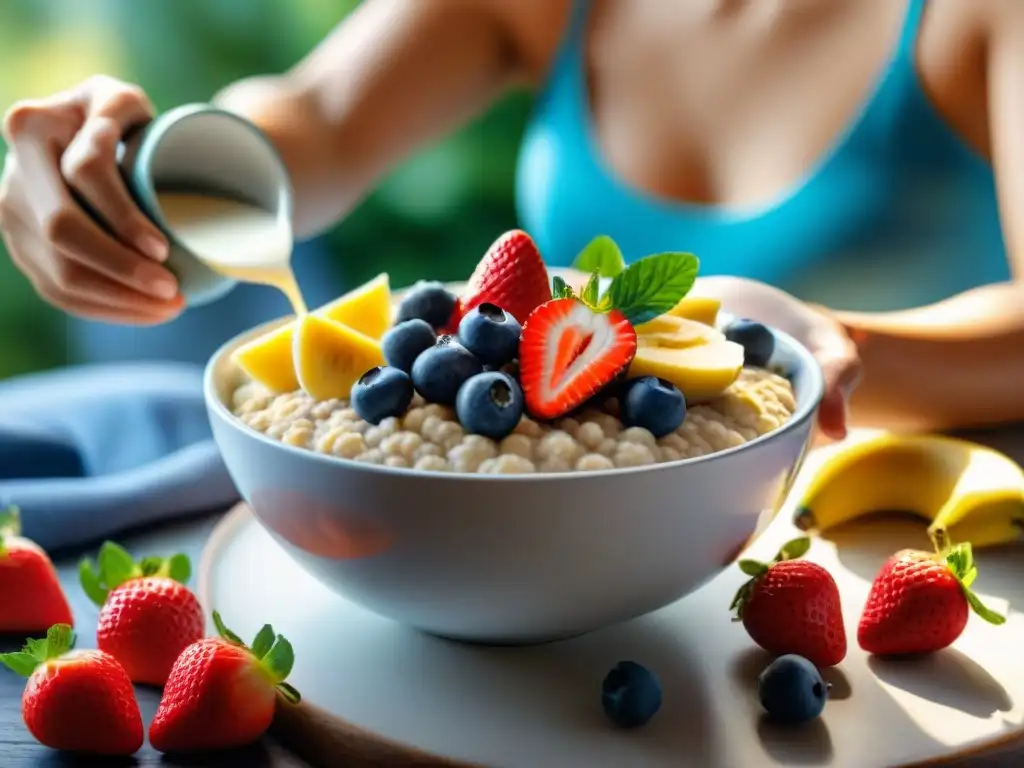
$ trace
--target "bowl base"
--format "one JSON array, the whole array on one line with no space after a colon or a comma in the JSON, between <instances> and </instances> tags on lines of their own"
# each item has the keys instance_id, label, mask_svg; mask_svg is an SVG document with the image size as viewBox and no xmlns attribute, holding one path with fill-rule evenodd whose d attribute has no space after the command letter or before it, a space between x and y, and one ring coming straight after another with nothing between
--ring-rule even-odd
<instances>
[{"instance_id":1,"label":"bowl base","mask_svg":"<svg viewBox=\"0 0 1024 768\"><path fill-rule=\"evenodd\" d=\"M594 768L794 764L857 768L867 765L901 765L942 759L1024 734L1024 678L1017 674L1024 616L1014 613L1002 628L973 619L955 649L926 660L881 665L865 657L851 636L849 655L840 667L829 672L834 698L819 721L797 730L777 730L760 719L755 680L768 659L729 618L727 606L744 577L731 567L690 596L647 616L561 642L514 647L446 640L402 626L347 601L317 581L291 559L243 506L227 517L211 537L198 573L200 598L207 609L218 609L235 632L251 638L266 621L291 640L297 654L291 681L315 709L315 729L291 738L297 752L327 743L334 752L306 758L332 764L343 754L357 762L396 748L423 766L424 752L467 764L539 768L585 764ZM840 583L849 628L854 626L872 576L864 575L895 549L916 543L924 529L904 521L874 523L861 543L850 537L840 549L827 540L816 541L809 556L829 568ZM605 719L600 703L601 682L608 670L622 660L634 660L657 672L664 690L663 708L647 726L635 732L620 732ZM1019 552L979 552L982 598L997 611L1024 600L1024 584L1019 579ZM765 560L796 532L782 514L753 546L749 556ZM282 738L288 744L287 717L281 717Z\"/></svg>"}]
</instances>

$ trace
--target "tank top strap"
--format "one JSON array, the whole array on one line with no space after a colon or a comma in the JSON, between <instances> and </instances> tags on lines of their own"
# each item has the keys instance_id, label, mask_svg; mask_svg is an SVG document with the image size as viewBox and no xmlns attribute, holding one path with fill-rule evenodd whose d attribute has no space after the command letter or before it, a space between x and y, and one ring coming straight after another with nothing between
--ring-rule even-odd
<instances>
[{"instance_id":1,"label":"tank top strap","mask_svg":"<svg viewBox=\"0 0 1024 768\"><path fill-rule=\"evenodd\" d=\"M909 0L908 6L898 44L897 58L900 60L913 62L915 57L917 39L927 0Z\"/></svg>"},{"instance_id":2,"label":"tank top strap","mask_svg":"<svg viewBox=\"0 0 1024 768\"><path fill-rule=\"evenodd\" d=\"M569 25L565 39L565 45L578 47L582 42L585 31L591 0L572 0L572 7Z\"/></svg>"}]
</instances>

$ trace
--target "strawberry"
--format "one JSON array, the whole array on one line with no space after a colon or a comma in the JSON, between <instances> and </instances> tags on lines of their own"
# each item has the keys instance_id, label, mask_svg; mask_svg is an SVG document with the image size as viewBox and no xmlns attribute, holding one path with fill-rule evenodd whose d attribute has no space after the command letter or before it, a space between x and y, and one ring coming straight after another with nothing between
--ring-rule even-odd
<instances>
[{"instance_id":1,"label":"strawberry","mask_svg":"<svg viewBox=\"0 0 1024 768\"><path fill-rule=\"evenodd\" d=\"M903 549L887 560L873 582L858 628L858 643L865 652L882 656L924 654L944 649L956 641L965 629L971 610L990 623L1001 626L1006 618L988 609L969 589L977 575L971 544L964 543L938 553Z\"/></svg>"},{"instance_id":2,"label":"strawberry","mask_svg":"<svg viewBox=\"0 0 1024 768\"><path fill-rule=\"evenodd\" d=\"M125 671L112 656L97 650L73 651L75 637L69 624L57 624L48 629L45 640L29 639L23 651L0 655L0 662L29 679L22 697L22 717L29 731L44 746L59 750L113 756L130 755L142 747L144 734L142 720L131 683Z\"/></svg>"},{"instance_id":3,"label":"strawberry","mask_svg":"<svg viewBox=\"0 0 1024 768\"><path fill-rule=\"evenodd\" d=\"M521 323L541 304L551 299L551 287L547 272L537 247L529 235L520 230L513 230L502 235L492 244L470 278L462 298L458 303L450 325L457 327L462 315L482 303L493 303L510 314Z\"/></svg>"},{"instance_id":4,"label":"strawberry","mask_svg":"<svg viewBox=\"0 0 1024 768\"><path fill-rule=\"evenodd\" d=\"M213 619L221 637L203 639L187 647L173 666L149 732L150 744L160 752L186 752L240 747L256 741L268 728L274 716L278 691L293 704L299 701L299 693L284 681L292 669L294 657L291 645L268 624L260 630L250 648L234 633L225 627L218 612L213 612Z\"/></svg>"},{"instance_id":5,"label":"strawberry","mask_svg":"<svg viewBox=\"0 0 1024 768\"><path fill-rule=\"evenodd\" d=\"M736 611L735 621L741 621L751 638L761 647L775 655L795 654L804 657L819 667L833 666L844 660L847 649L847 641L842 618L840 597L837 585L830 573L820 565L799 559L810 547L810 538L797 538L784 545L774 559L766 563L743 559L738 563L741 570L752 578L740 588L729 609Z\"/></svg>"},{"instance_id":6,"label":"strawberry","mask_svg":"<svg viewBox=\"0 0 1024 768\"><path fill-rule=\"evenodd\" d=\"M20 517L17 507L10 507L0 512L0 633L41 633L54 624L73 625L72 614L55 569L46 552L35 543L20 536Z\"/></svg>"},{"instance_id":7,"label":"strawberry","mask_svg":"<svg viewBox=\"0 0 1024 768\"><path fill-rule=\"evenodd\" d=\"M633 327L618 310L596 311L574 298L561 298L547 301L531 313L524 324L520 346L520 375L527 409L531 415L541 419L557 418L578 407L611 382L630 365L637 348L637 337Z\"/></svg>"},{"instance_id":8,"label":"strawberry","mask_svg":"<svg viewBox=\"0 0 1024 768\"><path fill-rule=\"evenodd\" d=\"M99 551L97 568L88 558L80 563L79 574L83 590L100 608L97 631L97 646L119 660L134 683L162 686L178 656L188 646L205 635L205 620L199 601L185 585L190 575L189 559L181 553L170 558L148 557L137 563L128 552L113 542L106 542Z\"/></svg>"}]
</instances>

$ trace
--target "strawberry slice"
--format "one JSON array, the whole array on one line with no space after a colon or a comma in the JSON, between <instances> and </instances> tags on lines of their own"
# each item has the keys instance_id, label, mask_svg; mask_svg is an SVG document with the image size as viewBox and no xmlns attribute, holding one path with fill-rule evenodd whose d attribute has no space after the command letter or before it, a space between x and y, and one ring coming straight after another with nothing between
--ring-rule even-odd
<instances>
[{"instance_id":1,"label":"strawberry slice","mask_svg":"<svg viewBox=\"0 0 1024 768\"><path fill-rule=\"evenodd\" d=\"M541 419L557 418L577 408L616 378L631 363L637 348L637 338L634 328L619 311L595 312L577 299L565 298L546 302L531 313L524 325L520 347L520 375L527 409L531 415Z\"/></svg>"},{"instance_id":2,"label":"strawberry slice","mask_svg":"<svg viewBox=\"0 0 1024 768\"><path fill-rule=\"evenodd\" d=\"M490 247L470 278L462 298L456 308L452 322L456 325L463 314L483 303L491 303L505 310L521 323L540 305L551 299L551 287L547 271L535 243L528 234L520 230L512 230L499 237Z\"/></svg>"}]
</instances>

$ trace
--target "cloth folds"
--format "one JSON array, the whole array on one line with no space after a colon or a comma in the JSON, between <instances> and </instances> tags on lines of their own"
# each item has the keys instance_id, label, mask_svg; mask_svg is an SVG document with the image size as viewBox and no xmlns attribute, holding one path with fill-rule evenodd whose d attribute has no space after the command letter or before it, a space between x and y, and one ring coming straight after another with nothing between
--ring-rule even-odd
<instances>
[{"instance_id":1,"label":"cloth folds","mask_svg":"<svg viewBox=\"0 0 1024 768\"><path fill-rule=\"evenodd\" d=\"M24 534L48 550L91 543L133 527L225 507L239 498L211 435L202 389L202 368L188 364L147 362L73 367L19 377L0 382L0 503L20 506Z\"/></svg>"}]
</instances>

